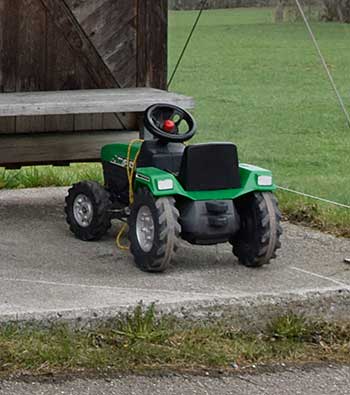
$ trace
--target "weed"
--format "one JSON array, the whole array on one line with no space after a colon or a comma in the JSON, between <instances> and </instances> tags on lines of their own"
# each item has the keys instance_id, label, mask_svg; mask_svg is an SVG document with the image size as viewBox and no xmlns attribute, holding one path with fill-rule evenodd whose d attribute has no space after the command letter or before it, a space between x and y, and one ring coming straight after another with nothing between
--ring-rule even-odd
<instances>
[{"instance_id":1,"label":"weed","mask_svg":"<svg viewBox=\"0 0 350 395\"><path fill-rule=\"evenodd\" d=\"M164 319L158 320L156 316L155 305L152 304L146 307L141 303L139 303L132 313L125 314L119 321L117 325L117 329L115 332L117 335L128 339L129 342L136 342L137 340L150 341L150 342L160 340L169 334L165 327Z\"/></svg>"},{"instance_id":2,"label":"weed","mask_svg":"<svg viewBox=\"0 0 350 395\"><path fill-rule=\"evenodd\" d=\"M307 324L306 320L301 316L292 314L279 317L273 320L268 326L268 332L272 337L280 339L291 340L302 340L306 338L310 333L310 329Z\"/></svg>"}]
</instances>

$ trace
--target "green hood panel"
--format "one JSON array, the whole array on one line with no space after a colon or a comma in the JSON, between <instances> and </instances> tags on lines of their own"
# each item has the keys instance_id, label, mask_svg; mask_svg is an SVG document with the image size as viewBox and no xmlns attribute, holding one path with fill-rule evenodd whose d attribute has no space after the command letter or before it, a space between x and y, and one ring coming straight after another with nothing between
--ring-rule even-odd
<instances>
[{"instance_id":1,"label":"green hood panel","mask_svg":"<svg viewBox=\"0 0 350 395\"><path fill-rule=\"evenodd\" d=\"M101 151L101 157L102 161L115 163L117 161L123 160L127 159L129 144L124 144L119 143L115 144L110 144L103 147ZM132 146L131 150L130 159L133 160L138 152L141 148L142 144L142 142L135 142Z\"/></svg>"},{"instance_id":2,"label":"green hood panel","mask_svg":"<svg viewBox=\"0 0 350 395\"><path fill-rule=\"evenodd\" d=\"M275 191L276 185L266 186L259 186L257 180L260 175L272 176L272 173L268 170L258 167L246 164L240 164L239 168L241 181L241 188L209 191L185 191L175 176L172 174L154 167L141 168L137 168L135 180L135 190L141 186L147 186L154 196L160 197L164 196L179 195L192 200L218 200L233 199L253 191ZM101 152L102 161L118 164L126 167L126 161L129 144L118 143L104 146ZM158 190L158 182L163 180L172 180L173 188L166 190ZM142 142L135 142L132 147L130 157L132 162L142 145Z\"/></svg>"},{"instance_id":3,"label":"green hood panel","mask_svg":"<svg viewBox=\"0 0 350 395\"><path fill-rule=\"evenodd\" d=\"M151 167L145 168L138 168L136 173L135 186L136 189L141 186L147 186L154 196L160 197L162 196L179 195L192 200L216 200L233 199L253 191L273 191L277 188L275 185L260 187L257 182L259 176L263 175L268 176L272 176L271 171L247 164L241 164L240 166L241 188L209 191L185 191L180 184L174 175L159 169ZM158 190L158 182L164 180L172 180L173 188L168 190Z\"/></svg>"}]
</instances>

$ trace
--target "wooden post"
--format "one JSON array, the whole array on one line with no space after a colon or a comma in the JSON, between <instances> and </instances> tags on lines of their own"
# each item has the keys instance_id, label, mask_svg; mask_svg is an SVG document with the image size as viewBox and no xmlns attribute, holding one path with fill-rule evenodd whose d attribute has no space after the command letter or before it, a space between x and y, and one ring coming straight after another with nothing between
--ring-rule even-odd
<instances>
[{"instance_id":1,"label":"wooden post","mask_svg":"<svg viewBox=\"0 0 350 395\"><path fill-rule=\"evenodd\" d=\"M138 0L137 34L138 51L137 74L137 86L141 87L145 86L166 89L167 85L167 48L168 8L168 0Z\"/></svg>"}]
</instances>

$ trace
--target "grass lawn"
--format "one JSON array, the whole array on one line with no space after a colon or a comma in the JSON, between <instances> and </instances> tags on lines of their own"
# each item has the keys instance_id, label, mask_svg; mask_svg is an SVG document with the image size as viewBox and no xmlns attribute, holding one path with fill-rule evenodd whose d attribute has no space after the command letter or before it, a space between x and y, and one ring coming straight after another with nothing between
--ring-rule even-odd
<instances>
[{"instance_id":1,"label":"grass lawn","mask_svg":"<svg viewBox=\"0 0 350 395\"><path fill-rule=\"evenodd\" d=\"M303 24L273 24L271 10L238 9L206 12L171 89L195 96L197 103L196 113L199 124L198 140L233 140L239 147L241 160L261 165L272 169L279 184L335 200L350 205L350 195L348 185L350 162L350 133L312 44ZM350 91L350 25L348 29L348 34L344 34L344 26L340 24L313 23L313 27L344 98L348 100ZM187 28L195 16L193 12L171 13L170 24L170 65L174 64L187 33Z\"/></svg>"},{"instance_id":2,"label":"grass lawn","mask_svg":"<svg viewBox=\"0 0 350 395\"><path fill-rule=\"evenodd\" d=\"M350 194L348 185L350 164L350 132L303 23L274 24L272 20L272 11L267 8L205 11L171 89L195 97L197 104L195 114L198 120L199 131L195 141L233 141L238 145L241 161L253 163L273 170L276 182L280 185L350 205ZM313 28L342 95L349 109L350 77L350 26L334 23L313 23ZM84 167L80 165L72 169L42 170L25 169L19 172L0 172L0 187L37 186L63 184L69 184L81 178L82 174L91 172L90 178L99 178L100 174L96 165ZM287 194L280 193L282 207L295 219L315 223L320 227L327 223L341 228L340 234L350 235L350 210L338 210ZM196 12L170 12L170 62L169 71L171 72L195 18Z\"/></svg>"}]
</instances>

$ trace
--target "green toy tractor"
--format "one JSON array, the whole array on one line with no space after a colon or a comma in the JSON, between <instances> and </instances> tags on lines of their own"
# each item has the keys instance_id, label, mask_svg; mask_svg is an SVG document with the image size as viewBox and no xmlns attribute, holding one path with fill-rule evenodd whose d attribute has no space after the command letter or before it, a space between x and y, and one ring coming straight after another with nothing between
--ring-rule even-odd
<instances>
[{"instance_id":1,"label":"green toy tractor","mask_svg":"<svg viewBox=\"0 0 350 395\"><path fill-rule=\"evenodd\" d=\"M95 182L85 181L76 184L69 190L65 210L70 229L78 238L87 241L98 240L109 230L112 219L118 219L128 223L129 231L130 250L138 267L146 272L162 272L168 267L182 239L192 244L207 245L229 242L233 247L233 254L237 256L240 263L249 267L260 267L276 257L276 251L280 246L281 227L280 222L281 216L273 192L276 188L270 171L238 162L237 147L231 143L213 143L189 145L183 144L196 134L196 123L191 114L176 106L165 104L155 104L145 111L143 141L134 141L129 144L111 144L102 148L102 160L105 183L104 187Z\"/></svg>"}]
</instances>

